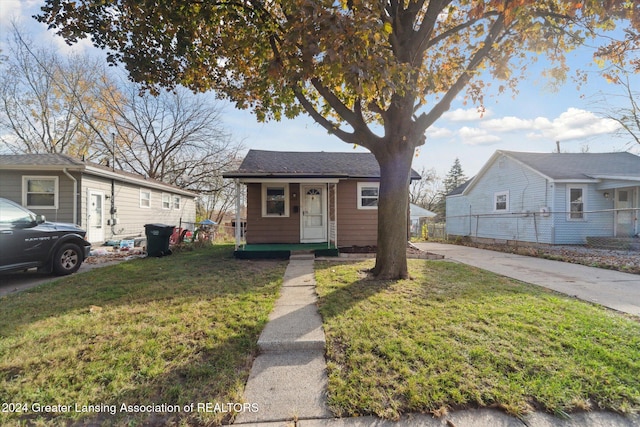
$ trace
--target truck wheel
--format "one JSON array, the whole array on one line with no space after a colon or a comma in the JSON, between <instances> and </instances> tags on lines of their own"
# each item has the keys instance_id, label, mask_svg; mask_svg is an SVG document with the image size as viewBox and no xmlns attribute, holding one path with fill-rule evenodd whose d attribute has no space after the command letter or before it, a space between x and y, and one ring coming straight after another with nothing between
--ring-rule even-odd
<instances>
[{"instance_id":1,"label":"truck wheel","mask_svg":"<svg viewBox=\"0 0 640 427\"><path fill-rule=\"evenodd\" d=\"M76 245L71 243L65 243L55 253L52 262L54 273L58 275L66 275L71 274L77 271L83 262L83 255L80 248Z\"/></svg>"}]
</instances>

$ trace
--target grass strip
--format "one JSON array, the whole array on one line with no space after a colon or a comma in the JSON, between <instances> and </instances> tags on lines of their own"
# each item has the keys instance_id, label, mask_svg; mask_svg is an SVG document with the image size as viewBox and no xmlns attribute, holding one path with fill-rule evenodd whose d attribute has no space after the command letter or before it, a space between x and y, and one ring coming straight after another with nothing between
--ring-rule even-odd
<instances>
[{"instance_id":1,"label":"grass strip","mask_svg":"<svg viewBox=\"0 0 640 427\"><path fill-rule=\"evenodd\" d=\"M394 420L404 413L416 412L440 415L451 409L471 407L498 407L513 415L519 416L536 409L561 415L576 410L605 409L625 413L636 413L640 408L640 323L636 320L591 304L464 265L440 261L409 260L412 279L394 282L374 280L367 275L372 263L316 263L316 277L320 308L326 334L329 381L329 405L338 416L357 416L371 414Z\"/></svg>"},{"instance_id":2,"label":"grass strip","mask_svg":"<svg viewBox=\"0 0 640 427\"><path fill-rule=\"evenodd\" d=\"M138 259L68 277L16 295L0 298L0 402L25 404L26 411L19 410L0 412L0 425L28 424L65 425L69 422L94 423L109 425L154 424L190 425L219 424L233 416L229 411L159 412L142 409L141 413L120 411L122 405L186 405L201 403L222 404L242 402L242 392L257 350L257 339L267 321L277 296L286 264L282 262L241 261L232 259L232 246L214 246L190 252L180 252L169 257ZM53 405L55 410L68 405L75 409L69 412L38 411L33 405ZM102 405L103 411L75 412L76 405L80 408ZM115 404L116 414L108 413Z\"/></svg>"}]
</instances>

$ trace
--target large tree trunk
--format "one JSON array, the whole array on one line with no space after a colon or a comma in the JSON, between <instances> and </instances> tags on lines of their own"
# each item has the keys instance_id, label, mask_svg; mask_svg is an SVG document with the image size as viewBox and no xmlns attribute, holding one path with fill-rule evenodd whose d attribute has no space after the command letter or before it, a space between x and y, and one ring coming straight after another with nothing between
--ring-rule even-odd
<instances>
[{"instance_id":1,"label":"large tree trunk","mask_svg":"<svg viewBox=\"0 0 640 427\"><path fill-rule=\"evenodd\" d=\"M407 211L409 204L409 187L411 167L414 153L414 149L410 143L397 143L383 148L374 152L380 166L380 186L378 206L378 228L376 264L373 272L378 278L395 280L409 277L406 254L408 218Z\"/></svg>"}]
</instances>

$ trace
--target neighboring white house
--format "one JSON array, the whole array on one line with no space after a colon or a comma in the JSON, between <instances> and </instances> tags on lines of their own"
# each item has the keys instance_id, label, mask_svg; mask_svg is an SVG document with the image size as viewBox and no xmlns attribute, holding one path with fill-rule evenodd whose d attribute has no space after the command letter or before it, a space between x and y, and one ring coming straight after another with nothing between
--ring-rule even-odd
<instances>
[{"instance_id":1,"label":"neighboring white house","mask_svg":"<svg viewBox=\"0 0 640 427\"><path fill-rule=\"evenodd\" d=\"M61 154L25 154L20 155L0 155L0 196L12 200L52 221L74 223L87 230L87 240L93 243L100 243L110 240L118 240L128 237L145 236L144 224L157 223L193 229L196 211L195 202L196 194L140 175L112 169L101 165L83 161Z\"/></svg>"},{"instance_id":2,"label":"neighboring white house","mask_svg":"<svg viewBox=\"0 0 640 427\"><path fill-rule=\"evenodd\" d=\"M434 218L437 214L431 211L430 211L412 203L410 205L410 225L411 235L415 236L419 236L421 233L421 221L430 218Z\"/></svg>"},{"instance_id":3,"label":"neighboring white house","mask_svg":"<svg viewBox=\"0 0 640 427\"><path fill-rule=\"evenodd\" d=\"M449 194L446 199L446 229L449 236L467 236L475 239L505 242L515 241L551 244L585 244L588 237L607 237L630 238L637 236L640 231L638 220L640 213L640 157L627 152L609 153L531 153L504 151L496 151L476 176Z\"/></svg>"}]
</instances>

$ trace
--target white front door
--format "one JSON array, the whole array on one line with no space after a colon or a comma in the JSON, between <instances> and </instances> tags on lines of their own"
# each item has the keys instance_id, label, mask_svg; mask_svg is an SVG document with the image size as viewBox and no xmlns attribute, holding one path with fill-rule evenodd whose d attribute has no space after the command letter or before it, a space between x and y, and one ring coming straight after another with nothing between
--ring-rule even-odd
<instances>
[{"instance_id":1,"label":"white front door","mask_svg":"<svg viewBox=\"0 0 640 427\"><path fill-rule=\"evenodd\" d=\"M101 192L88 190L87 217L87 240L92 243L97 242L104 242L104 238L105 234L104 229L104 194Z\"/></svg>"},{"instance_id":2,"label":"white front door","mask_svg":"<svg viewBox=\"0 0 640 427\"><path fill-rule=\"evenodd\" d=\"M630 188L628 189L617 189L616 192L615 206L616 212L616 237L632 237L635 233L635 220L637 213L632 209L635 205L634 198L636 189Z\"/></svg>"},{"instance_id":3,"label":"white front door","mask_svg":"<svg viewBox=\"0 0 640 427\"><path fill-rule=\"evenodd\" d=\"M301 243L323 242L327 242L327 226L326 221L327 217L326 208L326 192L324 186L320 185L305 185L301 186L301 210L302 214L301 221Z\"/></svg>"}]
</instances>

